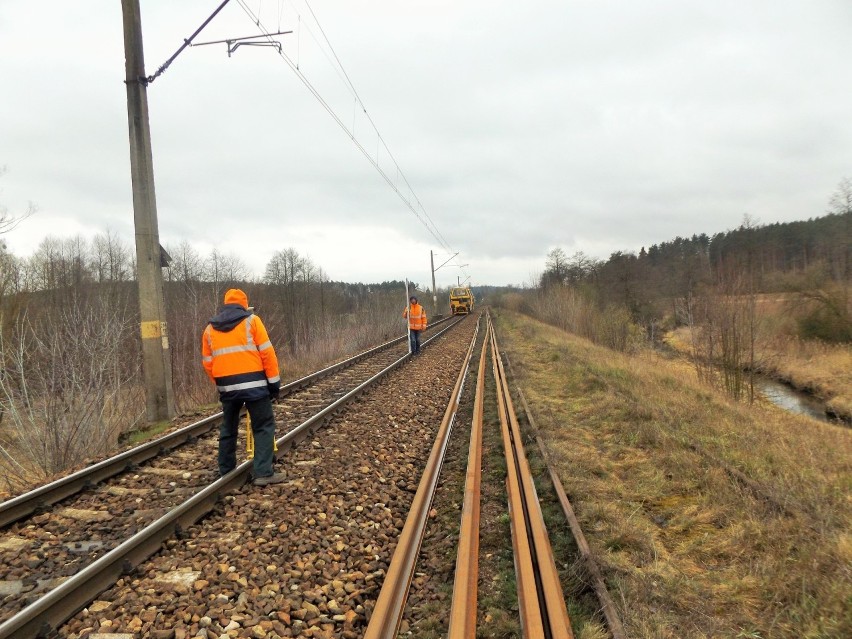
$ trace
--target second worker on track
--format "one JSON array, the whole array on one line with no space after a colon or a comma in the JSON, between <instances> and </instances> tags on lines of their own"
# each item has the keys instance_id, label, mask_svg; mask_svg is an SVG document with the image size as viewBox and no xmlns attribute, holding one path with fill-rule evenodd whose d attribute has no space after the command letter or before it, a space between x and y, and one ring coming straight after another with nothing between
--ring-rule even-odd
<instances>
[{"instance_id":1,"label":"second worker on track","mask_svg":"<svg viewBox=\"0 0 852 639\"><path fill-rule=\"evenodd\" d=\"M259 486L283 482L285 474L273 472L275 423L271 399L277 399L280 389L280 377L277 357L262 321L249 310L247 295L241 289L229 289L224 296L224 305L218 314L211 319L202 336L202 359L205 370L218 389L223 409L223 418L219 435L218 465L220 477L236 468L236 449L240 412L244 404L249 412L255 449L253 462L254 468L254 483Z\"/></svg>"},{"instance_id":2,"label":"second worker on track","mask_svg":"<svg viewBox=\"0 0 852 639\"><path fill-rule=\"evenodd\" d=\"M419 354L420 350L420 333L427 328L427 319L425 309L419 304L416 296L411 296L409 302L404 311L403 317L408 317L410 346L410 352L415 355Z\"/></svg>"}]
</instances>

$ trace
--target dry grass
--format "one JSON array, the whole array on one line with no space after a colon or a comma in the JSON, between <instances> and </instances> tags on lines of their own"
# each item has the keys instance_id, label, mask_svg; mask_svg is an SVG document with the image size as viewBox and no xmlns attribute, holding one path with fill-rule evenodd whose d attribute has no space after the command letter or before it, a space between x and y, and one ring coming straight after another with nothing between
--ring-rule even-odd
<instances>
[{"instance_id":1,"label":"dry grass","mask_svg":"<svg viewBox=\"0 0 852 639\"><path fill-rule=\"evenodd\" d=\"M590 543L621 611L629 635L634 638L731 637L852 637L852 431L785 413L775 408L742 406L699 384L690 364L649 353L628 356L597 347L582 339L517 314L503 312L497 328L526 393ZM749 481L736 480L731 471L740 471Z\"/></svg>"}]
</instances>

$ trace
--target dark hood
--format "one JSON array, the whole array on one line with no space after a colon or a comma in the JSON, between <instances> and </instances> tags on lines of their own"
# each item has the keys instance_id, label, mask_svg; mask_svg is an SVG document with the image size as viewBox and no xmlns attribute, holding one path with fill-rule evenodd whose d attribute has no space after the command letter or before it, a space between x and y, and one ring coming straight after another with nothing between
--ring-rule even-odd
<instances>
[{"instance_id":1,"label":"dark hood","mask_svg":"<svg viewBox=\"0 0 852 639\"><path fill-rule=\"evenodd\" d=\"M239 304L228 304L223 306L219 313L209 320L210 325L216 330L222 332L227 332L231 330L252 314Z\"/></svg>"}]
</instances>

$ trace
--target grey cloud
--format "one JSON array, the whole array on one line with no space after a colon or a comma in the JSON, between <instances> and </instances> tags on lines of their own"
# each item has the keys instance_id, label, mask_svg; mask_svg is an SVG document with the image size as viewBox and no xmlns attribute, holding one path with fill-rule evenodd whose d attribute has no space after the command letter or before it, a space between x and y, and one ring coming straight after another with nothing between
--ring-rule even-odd
<instances>
[{"instance_id":1,"label":"grey cloud","mask_svg":"<svg viewBox=\"0 0 852 639\"><path fill-rule=\"evenodd\" d=\"M849 174L852 93L843 81L852 46L847 34L852 8L845 0L784 1L767 4L725 0L575 1L540 0L530 3L380 3L368 6L333 1L315 9L375 122L433 220L475 273L477 260L487 269L476 280L524 282L554 244L604 257L613 250L634 249L678 235L720 231L737 225L746 212L767 223L819 215L838 181ZM436 243L352 145L342 131L271 50L240 49L231 59L221 45L189 49L148 89L162 235L213 245L222 241L222 223L265 231L263 252L290 245L287 228L302 227L300 252L322 254L321 241L303 228L355 224L396 230L414 251ZM22 36L40 13L23 0L6 0L0 10L0 84L20 88L18 99L0 103L0 162L13 170L2 180L8 194L20 194L92 226L129 227L129 178L120 13L116 7L88 8L83 20L65 5L56 8L55 24L42 25L50 48ZM281 40L374 158L378 151L366 121L305 30ZM143 4L147 68L152 72L204 18L210 7L201 2ZM230 6L203 36L212 40L252 30L241 12ZM357 271L382 280L389 268L374 249ZM397 178L383 150L378 150L381 166ZM57 26L74 19L74 35ZM511 278L509 267L524 270Z\"/></svg>"}]
</instances>

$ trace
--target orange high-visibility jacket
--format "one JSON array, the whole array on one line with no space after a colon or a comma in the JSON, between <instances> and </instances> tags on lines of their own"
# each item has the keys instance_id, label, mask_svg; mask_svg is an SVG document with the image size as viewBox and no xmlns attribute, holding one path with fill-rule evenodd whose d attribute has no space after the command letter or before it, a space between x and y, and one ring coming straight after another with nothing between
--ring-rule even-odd
<instances>
[{"instance_id":1,"label":"orange high-visibility jacket","mask_svg":"<svg viewBox=\"0 0 852 639\"><path fill-rule=\"evenodd\" d=\"M277 357L261 319L247 310L247 299L244 293L237 289L230 289L225 296L225 306L220 313L211 319L202 336L202 361L206 372L216 385L222 400L240 399L250 401L267 398L271 395L268 387L280 388L280 376Z\"/></svg>"},{"instance_id":2,"label":"orange high-visibility jacket","mask_svg":"<svg viewBox=\"0 0 852 639\"><path fill-rule=\"evenodd\" d=\"M420 303L415 303L408 306L406 306L403 313L403 317L408 317L409 323L409 328L412 330L425 330L427 326L427 319L425 311Z\"/></svg>"}]
</instances>

